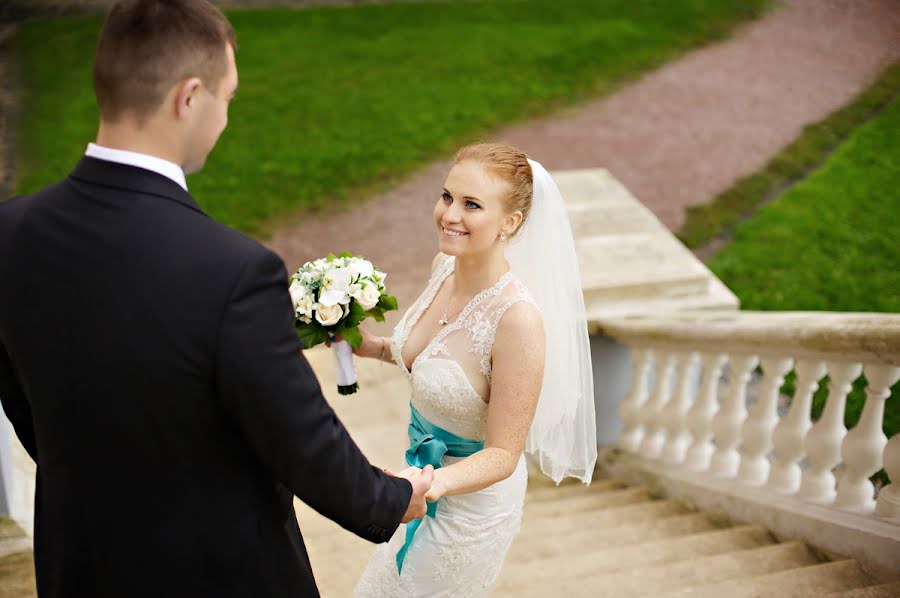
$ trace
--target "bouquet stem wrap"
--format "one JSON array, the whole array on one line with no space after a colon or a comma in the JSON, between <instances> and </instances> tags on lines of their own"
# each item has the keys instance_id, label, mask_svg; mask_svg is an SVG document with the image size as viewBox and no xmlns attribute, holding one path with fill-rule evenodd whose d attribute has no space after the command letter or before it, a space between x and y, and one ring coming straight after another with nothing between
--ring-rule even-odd
<instances>
[{"instance_id":1,"label":"bouquet stem wrap","mask_svg":"<svg viewBox=\"0 0 900 598\"><path fill-rule=\"evenodd\" d=\"M335 363L337 387L339 394L344 395L353 394L359 390L359 386L353 360L353 348L345 339L331 344Z\"/></svg>"}]
</instances>

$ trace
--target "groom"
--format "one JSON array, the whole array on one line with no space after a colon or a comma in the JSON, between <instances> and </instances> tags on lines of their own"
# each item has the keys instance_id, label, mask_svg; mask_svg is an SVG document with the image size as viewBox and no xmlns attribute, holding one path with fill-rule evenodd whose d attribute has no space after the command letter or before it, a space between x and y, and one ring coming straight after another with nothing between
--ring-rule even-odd
<instances>
[{"instance_id":1,"label":"groom","mask_svg":"<svg viewBox=\"0 0 900 598\"><path fill-rule=\"evenodd\" d=\"M38 591L42 596L103 597L293 597L318 595L292 505L293 494L353 533L374 542L386 541L401 522L424 515L430 470L409 480L386 475L368 463L323 397L294 332L286 272L281 260L256 242L208 218L188 192L184 173L199 170L226 125L228 105L237 88L234 33L224 16L205 0L123 0L112 7L100 34L94 64L94 85L101 116L98 136L68 178L37 193L0 203L0 400L21 441L36 462L35 555Z\"/></svg>"}]
</instances>

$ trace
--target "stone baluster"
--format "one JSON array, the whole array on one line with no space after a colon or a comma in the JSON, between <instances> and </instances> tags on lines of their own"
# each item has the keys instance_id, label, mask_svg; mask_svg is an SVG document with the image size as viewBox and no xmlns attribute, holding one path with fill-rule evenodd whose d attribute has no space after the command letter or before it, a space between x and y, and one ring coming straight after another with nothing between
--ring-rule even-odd
<instances>
[{"instance_id":1,"label":"stone baluster","mask_svg":"<svg viewBox=\"0 0 900 598\"><path fill-rule=\"evenodd\" d=\"M875 509L874 487L869 477L881 469L884 448L887 443L887 438L883 432L883 422L885 402L890 395L890 388L900 377L900 367L884 365L875 365L865 367L865 373L868 383L866 390L867 398L858 424L846 435L841 446L841 453L844 469L838 483L835 505L842 508L869 513Z\"/></svg>"},{"instance_id":2,"label":"stone baluster","mask_svg":"<svg viewBox=\"0 0 900 598\"><path fill-rule=\"evenodd\" d=\"M818 388L818 381L827 373L824 361L808 360L799 360L795 367L797 376L794 396L789 411L776 426L773 435L774 456L768 481L768 487L780 493L790 495L796 493L800 486L802 472L799 463L805 457L804 440L812 424L810 417L813 396Z\"/></svg>"},{"instance_id":3,"label":"stone baluster","mask_svg":"<svg viewBox=\"0 0 900 598\"><path fill-rule=\"evenodd\" d=\"M733 370L730 391L713 420L713 429L716 446L716 450L712 456L710 470L715 475L722 477L734 477L738 470L740 457L737 447L740 439L741 427L747 414L746 405L746 387L752 371L758 363L758 358L754 355L735 355L731 360Z\"/></svg>"},{"instance_id":4,"label":"stone baluster","mask_svg":"<svg viewBox=\"0 0 900 598\"><path fill-rule=\"evenodd\" d=\"M833 503L835 496L835 477L831 470L840 463L841 444L846 434L844 420L846 397L852 387L852 383L861 373L862 365L858 363L828 362L827 367L831 378L826 406L819 420L809 431L804 442L810 465L809 469L803 474L798 496L812 502L827 504Z\"/></svg>"},{"instance_id":5,"label":"stone baluster","mask_svg":"<svg viewBox=\"0 0 900 598\"><path fill-rule=\"evenodd\" d=\"M875 514L879 517L900 523L900 432L891 438L886 445L883 454L883 467L892 482L881 488L877 497Z\"/></svg>"},{"instance_id":6,"label":"stone baluster","mask_svg":"<svg viewBox=\"0 0 900 598\"><path fill-rule=\"evenodd\" d=\"M779 394L785 376L792 366L793 359L781 357L764 357L761 361L763 372L760 396L748 411L748 416L742 428L742 453L738 476L741 481L749 485L757 486L765 484L769 476L770 464L767 456L773 446L772 434L778 421L777 409Z\"/></svg>"},{"instance_id":7,"label":"stone baluster","mask_svg":"<svg viewBox=\"0 0 900 598\"><path fill-rule=\"evenodd\" d=\"M677 357L677 375L678 387L674 398L670 400L663 412L663 421L668 423L668 434L662 450L662 458L664 462L675 465L682 463L685 458L686 452L691 443L691 435L688 429L686 415L691 406L693 395L696 389L696 379L698 354L694 352L682 352Z\"/></svg>"},{"instance_id":8,"label":"stone baluster","mask_svg":"<svg viewBox=\"0 0 900 598\"><path fill-rule=\"evenodd\" d=\"M652 396L645 406L645 419L646 432L642 440L639 451L642 456L649 459L655 459L659 457L665 438L665 422L663 418L663 411L671 395L671 387L670 380L675 360L675 354L671 352L666 352L657 363L656 374Z\"/></svg>"},{"instance_id":9,"label":"stone baluster","mask_svg":"<svg viewBox=\"0 0 900 598\"><path fill-rule=\"evenodd\" d=\"M722 369L727 360L725 353L704 353L701 358L702 370L702 380L700 390L697 398L687 415L687 420L692 436L692 443L688 450L684 464L685 468L694 471L704 471L708 469L711 457L714 451L714 447L712 443L712 420L718 409L718 388Z\"/></svg>"},{"instance_id":10,"label":"stone baluster","mask_svg":"<svg viewBox=\"0 0 900 598\"><path fill-rule=\"evenodd\" d=\"M648 399L648 376L650 368L654 361L654 352L648 349L638 348L632 348L631 353L635 361L632 373L632 378L628 397L620 404L619 411L624 427L617 444L623 450L634 453L638 451L645 431L644 425L646 412L644 408Z\"/></svg>"}]
</instances>

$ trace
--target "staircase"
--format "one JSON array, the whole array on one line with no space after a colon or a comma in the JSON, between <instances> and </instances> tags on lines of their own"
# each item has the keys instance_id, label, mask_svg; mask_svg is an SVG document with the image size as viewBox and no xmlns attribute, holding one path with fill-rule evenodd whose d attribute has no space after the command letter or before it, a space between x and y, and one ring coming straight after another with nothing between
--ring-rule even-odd
<instances>
[{"instance_id":1,"label":"staircase","mask_svg":"<svg viewBox=\"0 0 900 598\"><path fill-rule=\"evenodd\" d=\"M692 596L718 598L845 596L855 598L900 597L900 582L883 584L863 571L856 561L827 556L798 541L780 541L762 527L737 523L720 513L699 510L682 501L668 499L642 486L629 486L617 480L605 479L599 469L591 486L567 482L558 487L541 477L533 477L529 483L521 532L515 540L491 596L495 598L565 596ZM318 349L307 353L334 407L366 454L379 466L400 467L406 439L408 385L397 368L357 359L361 393L344 398L333 392L328 379L333 367L330 354ZM349 597L375 546L347 532L297 501L297 514L323 598Z\"/></svg>"},{"instance_id":2,"label":"staircase","mask_svg":"<svg viewBox=\"0 0 900 598\"><path fill-rule=\"evenodd\" d=\"M600 478L587 487L574 483L557 487L540 480L530 481L521 531L513 543L491 597L540 598L557 595L604 597L638 596L723 598L820 597L876 598L900 596L900 582L880 584L851 559L829 558L799 541L780 541L763 528L735 523L720 513L699 511L683 502L653 495L645 487L628 487L617 481ZM323 597L349 596L374 547L300 506L300 520Z\"/></svg>"},{"instance_id":3,"label":"staircase","mask_svg":"<svg viewBox=\"0 0 900 598\"><path fill-rule=\"evenodd\" d=\"M557 594L600 597L637 596L757 597L792 596L900 596L900 583L879 585L852 560L830 560L799 541L780 542L761 527L734 523L721 514L696 510L686 503L653 495L644 487L627 487L616 481L600 479L587 488L577 483L557 487L533 480L527 496L522 529L512 547L492 596L541 597Z\"/></svg>"}]
</instances>

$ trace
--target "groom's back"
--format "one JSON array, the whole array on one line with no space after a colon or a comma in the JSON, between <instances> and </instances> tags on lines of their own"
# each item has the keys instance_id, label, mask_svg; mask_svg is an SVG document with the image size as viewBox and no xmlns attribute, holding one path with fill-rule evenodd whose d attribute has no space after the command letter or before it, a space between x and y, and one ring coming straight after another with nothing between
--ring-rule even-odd
<instances>
[{"instance_id":1,"label":"groom's back","mask_svg":"<svg viewBox=\"0 0 900 598\"><path fill-rule=\"evenodd\" d=\"M84 595L122 595L124 579L137 583L130 595L244 595L261 588L240 588L240 580L266 578L268 567L282 567L276 577L300 575L297 559L282 562L266 549L282 543L280 554L295 554L286 534L263 538L265 530L280 530L290 509L289 494L279 495L272 477L258 462L217 396L217 330L243 264L268 252L254 242L206 217L176 184L148 171L84 158L96 173L105 169L134 181L148 180L166 193L145 193L72 177L39 193L0 204L0 345L7 347L14 374L30 404L39 466L36 512L36 563L52 562L58 587L85 589Z\"/></svg>"}]
</instances>

